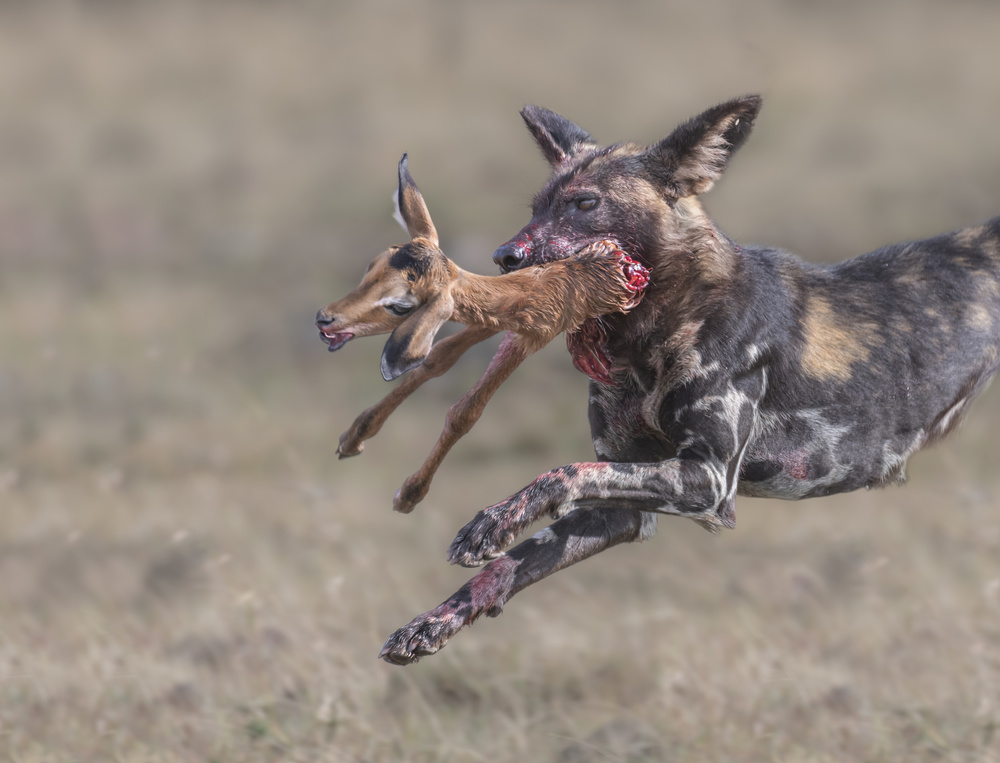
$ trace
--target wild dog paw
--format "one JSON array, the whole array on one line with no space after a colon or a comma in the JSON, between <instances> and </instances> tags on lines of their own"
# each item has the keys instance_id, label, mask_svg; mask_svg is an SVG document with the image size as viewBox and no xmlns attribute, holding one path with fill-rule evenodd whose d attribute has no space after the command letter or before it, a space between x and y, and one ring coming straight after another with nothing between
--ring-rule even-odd
<instances>
[{"instance_id":1,"label":"wild dog paw","mask_svg":"<svg viewBox=\"0 0 1000 763\"><path fill-rule=\"evenodd\" d=\"M448 558L450 563L468 567L476 567L503 554L504 550L509 547L515 538L519 529L514 526L506 512L496 510L496 506L481 511L465 526L461 529L449 547Z\"/></svg>"},{"instance_id":2,"label":"wild dog paw","mask_svg":"<svg viewBox=\"0 0 1000 763\"><path fill-rule=\"evenodd\" d=\"M406 480L403 485L394 496L393 507L395 511L406 514L411 512L419 502L425 498L429 488L429 482L416 474Z\"/></svg>"},{"instance_id":3,"label":"wild dog paw","mask_svg":"<svg viewBox=\"0 0 1000 763\"><path fill-rule=\"evenodd\" d=\"M438 617L429 613L416 618L407 625L399 629L389 637L379 654L379 658L396 665L407 665L418 661L420 657L433 654L440 650L456 630L453 616Z\"/></svg>"}]
</instances>

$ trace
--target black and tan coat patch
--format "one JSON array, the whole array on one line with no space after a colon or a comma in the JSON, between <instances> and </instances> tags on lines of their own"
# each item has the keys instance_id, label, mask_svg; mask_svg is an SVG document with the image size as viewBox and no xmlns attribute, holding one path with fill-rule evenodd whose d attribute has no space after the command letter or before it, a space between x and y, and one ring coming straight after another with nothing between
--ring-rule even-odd
<instances>
[{"instance_id":1,"label":"black and tan coat patch","mask_svg":"<svg viewBox=\"0 0 1000 763\"><path fill-rule=\"evenodd\" d=\"M590 383L590 422L598 462L571 464L549 472L515 495L479 513L455 538L450 559L469 566L500 555L481 575L502 561L504 576L474 578L468 588L477 595L447 602L448 628L435 630L444 610L423 614L388 640L382 657L400 663L437 650L454 631L484 612L492 615L518 589L614 544L647 538L655 528L655 512L687 516L708 527L733 526L736 495L798 499L882 485L902 479L908 456L954 429L970 402L1000 368L1000 217L962 231L883 248L830 267L812 266L776 249L740 246L728 239L703 211L695 197L711 187L750 132L761 102L755 95L721 104L688 121L655 146L618 145L603 149L581 128L543 108L529 107L521 113L554 172L535 199L531 222L493 255L503 270L511 270L568 256L593 240L613 238L653 271L644 302L630 315L610 318L607 349L615 368L615 384ZM552 526L504 554L518 533L545 513L558 518Z\"/></svg>"}]
</instances>

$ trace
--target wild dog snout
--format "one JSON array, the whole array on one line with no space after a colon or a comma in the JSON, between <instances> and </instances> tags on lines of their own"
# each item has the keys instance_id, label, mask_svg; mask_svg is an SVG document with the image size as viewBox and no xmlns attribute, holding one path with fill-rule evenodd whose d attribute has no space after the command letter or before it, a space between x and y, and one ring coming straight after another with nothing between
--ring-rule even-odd
<instances>
[{"instance_id":1,"label":"wild dog snout","mask_svg":"<svg viewBox=\"0 0 1000 763\"><path fill-rule=\"evenodd\" d=\"M526 259L530 251L530 239L525 235L520 235L498 247L493 256L493 260L504 273L518 269Z\"/></svg>"},{"instance_id":2,"label":"wild dog snout","mask_svg":"<svg viewBox=\"0 0 1000 763\"><path fill-rule=\"evenodd\" d=\"M569 257L600 238L591 231L573 231L547 221L536 218L516 235L497 249L492 258L504 273Z\"/></svg>"}]
</instances>

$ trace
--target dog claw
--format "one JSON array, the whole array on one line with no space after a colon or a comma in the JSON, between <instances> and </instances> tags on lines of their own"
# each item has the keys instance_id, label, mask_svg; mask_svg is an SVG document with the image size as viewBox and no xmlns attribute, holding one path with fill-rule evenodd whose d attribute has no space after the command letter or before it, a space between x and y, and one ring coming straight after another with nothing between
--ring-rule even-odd
<instances>
[{"instance_id":1,"label":"dog claw","mask_svg":"<svg viewBox=\"0 0 1000 763\"><path fill-rule=\"evenodd\" d=\"M453 634L452 618L444 619L423 614L407 625L399 629L388 638L378 656L390 664L405 665L417 662L421 657L433 654L440 650Z\"/></svg>"},{"instance_id":2,"label":"dog claw","mask_svg":"<svg viewBox=\"0 0 1000 763\"><path fill-rule=\"evenodd\" d=\"M448 559L450 563L466 567L477 567L502 555L516 537L516 533L505 527L496 514L483 509L468 524L459 531L449 548Z\"/></svg>"}]
</instances>

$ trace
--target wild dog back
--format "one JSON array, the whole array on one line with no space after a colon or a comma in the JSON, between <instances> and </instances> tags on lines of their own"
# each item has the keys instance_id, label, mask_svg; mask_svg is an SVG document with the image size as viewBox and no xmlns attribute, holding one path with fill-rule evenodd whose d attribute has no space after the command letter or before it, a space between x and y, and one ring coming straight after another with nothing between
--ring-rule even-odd
<instances>
[{"instance_id":1,"label":"wild dog back","mask_svg":"<svg viewBox=\"0 0 1000 763\"><path fill-rule=\"evenodd\" d=\"M788 307L788 320L778 323L785 338L755 345L772 367L769 391L760 405L761 432L749 446L741 474L741 494L799 498L880 485L905 478L904 465L911 454L954 430L971 401L1000 368L1000 222L999 218L983 225L919 241L890 246L828 268L810 268L789 257L770 251L743 250L748 268L766 271L777 260L776 296Z\"/></svg>"}]
</instances>

